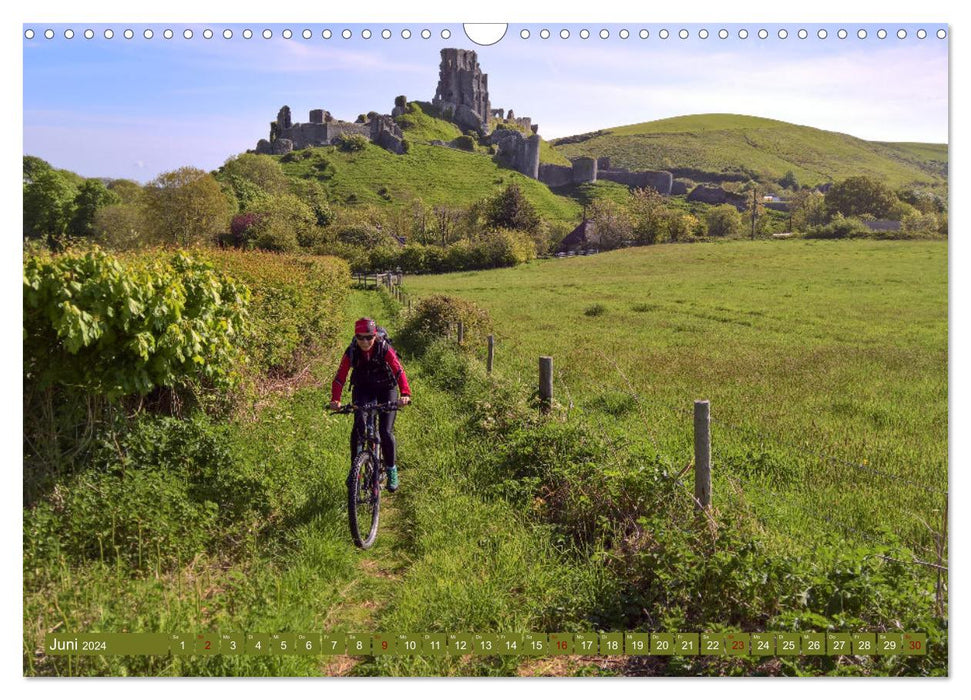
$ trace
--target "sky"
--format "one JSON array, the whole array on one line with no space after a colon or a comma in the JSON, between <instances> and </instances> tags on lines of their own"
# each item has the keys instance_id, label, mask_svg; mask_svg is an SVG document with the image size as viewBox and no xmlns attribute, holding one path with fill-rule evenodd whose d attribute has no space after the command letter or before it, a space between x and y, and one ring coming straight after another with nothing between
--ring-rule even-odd
<instances>
[{"instance_id":1,"label":"sky","mask_svg":"<svg viewBox=\"0 0 971 700\"><path fill-rule=\"evenodd\" d=\"M282 105L290 105L295 123L307 121L310 109L323 108L347 122L368 111L390 113L396 95L430 102L436 90L441 48L474 48L488 81L491 104L531 118L546 139L687 114L719 112L767 117L874 140L948 142L948 29L945 23L646 23L590 22L509 24L501 41L485 47L470 41L461 23L176 23L32 23L23 25L23 152L88 177L130 178L143 183L183 164L213 170L231 156L255 147Z\"/></svg>"}]
</instances>

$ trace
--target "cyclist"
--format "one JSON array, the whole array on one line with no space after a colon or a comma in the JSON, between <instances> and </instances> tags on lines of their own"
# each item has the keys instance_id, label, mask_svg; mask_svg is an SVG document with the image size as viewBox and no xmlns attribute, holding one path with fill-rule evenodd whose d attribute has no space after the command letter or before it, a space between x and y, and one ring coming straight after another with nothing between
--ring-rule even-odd
<instances>
[{"instance_id":1,"label":"cyclist","mask_svg":"<svg viewBox=\"0 0 971 700\"><path fill-rule=\"evenodd\" d=\"M332 386L331 410L336 410L339 406L348 371L352 370L350 381L352 388L352 404L359 405L370 402L397 402L401 405L407 405L411 399L411 392L403 366L387 339L379 335L376 322L369 318L361 318L355 322L355 338L344 353ZM396 445L393 430L395 411L381 412L379 419L379 431L385 465L391 465L388 474L388 488L391 493L398 489L398 474L396 462ZM357 436L364 434L363 418L356 413L350 440L352 462L356 455Z\"/></svg>"}]
</instances>

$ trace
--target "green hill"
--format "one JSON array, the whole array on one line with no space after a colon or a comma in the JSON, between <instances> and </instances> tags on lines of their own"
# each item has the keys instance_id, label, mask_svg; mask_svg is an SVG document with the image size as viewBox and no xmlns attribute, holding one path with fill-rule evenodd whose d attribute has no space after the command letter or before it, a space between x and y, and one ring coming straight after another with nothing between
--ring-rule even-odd
<instances>
[{"instance_id":1,"label":"green hill","mask_svg":"<svg viewBox=\"0 0 971 700\"><path fill-rule=\"evenodd\" d=\"M385 206L406 206L413 198L419 198L426 204L466 207L481 199L491 196L511 183L517 183L544 219L575 225L582 213L581 204L572 197L552 193L546 186L515 171L497 166L485 146L476 145L474 152L430 143L436 141L448 143L463 135L454 123L438 117L436 108L426 102L409 102L407 112L394 118L410 146L407 154L395 155L375 145L369 145L361 151L345 152L334 146L305 149L278 157L286 174L291 177L319 179L326 186L332 201L339 204L371 204ZM540 161L568 165L570 161L544 141L541 145Z\"/></svg>"},{"instance_id":2,"label":"green hill","mask_svg":"<svg viewBox=\"0 0 971 700\"><path fill-rule=\"evenodd\" d=\"M913 184L929 187L945 186L947 181L948 148L946 144L896 143L869 142L849 135L752 116L725 114L703 114L684 116L612 128L554 140L551 144L565 156L610 157L612 166L640 170L662 169L671 171L677 177L716 182L754 179L765 182L780 180L791 169L800 183L813 185L836 181L854 175L869 175L896 187Z\"/></svg>"},{"instance_id":3,"label":"green hill","mask_svg":"<svg viewBox=\"0 0 971 700\"><path fill-rule=\"evenodd\" d=\"M405 205L414 198L421 198L426 205L447 205L455 207L466 207L483 198L491 196L511 183L517 183L543 218L574 224L581 217L581 207L575 200L554 194L543 184L512 170L500 168L488 154L468 152L452 148L415 143L406 154L396 155L372 144L360 151L344 152L333 146L307 149L280 157L284 172L291 177L319 179L326 186L333 202L344 204L371 204L387 206Z\"/></svg>"}]
</instances>

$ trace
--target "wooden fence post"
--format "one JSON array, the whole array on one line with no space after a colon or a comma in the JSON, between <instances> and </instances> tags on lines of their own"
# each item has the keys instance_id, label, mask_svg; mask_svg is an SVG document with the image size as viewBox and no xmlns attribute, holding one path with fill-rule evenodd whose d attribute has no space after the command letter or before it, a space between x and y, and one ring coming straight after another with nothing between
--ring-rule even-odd
<instances>
[{"instance_id":1,"label":"wooden fence post","mask_svg":"<svg viewBox=\"0 0 971 700\"><path fill-rule=\"evenodd\" d=\"M710 429L710 400L696 400L694 404L694 441L695 463L695 487L696 509L709 509L711 502L711 452Z\"/></svg>"},{"instance_id":2,"label":"wooden fence post","mask_svg":"<svg viewBox=\"0 0 971 700\"><path fill-rule=\"evenodd\" d=\"M548 356L541 356L539 359L539 394L542 406L544 411L548 411L551 407L553 395L553 387L552 383L553 375L553 358Z\"/></svg>"},{"instance_id":3,"label":"wooden fence post","mask_svg":"<svg viewBox=\"0 0 971 700\"><path fill-rule=\"evenodd\" d=\"M458 321L458 329L457 333L458 339L458 343L461 345L464 341L464 321Z\"/></svg>"},{"instance_id":4,"label":"wooden fence post","mask_svg":"<svg viewBox=\"0 0 971 700\"><path fill-rule=\"evenodd\" d=\"M487 339L488 350L487 355L487 373L491 374L493 370L494 356L494 336L490 334Z\"/></svg>"}]
</instances>

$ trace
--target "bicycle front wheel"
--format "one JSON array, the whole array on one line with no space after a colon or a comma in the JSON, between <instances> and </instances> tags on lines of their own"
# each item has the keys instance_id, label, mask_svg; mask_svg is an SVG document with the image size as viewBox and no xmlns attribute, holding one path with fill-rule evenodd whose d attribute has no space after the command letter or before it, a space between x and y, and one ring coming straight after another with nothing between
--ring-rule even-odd
<instances>
[{"instance_id":1,"label":"bicycle front wheel","mask_svg":"<svg viewBox=\"0 0 971 700\"><path fill-rule=\"evenodd\" d=\"M378 467L371 452L361 451L354 460L348 480L348 510L350 530L355 544L362 549L367 549L374 543L377 533L379 518L380 490L380 476Z\"/></svg>"}]
</instances>

